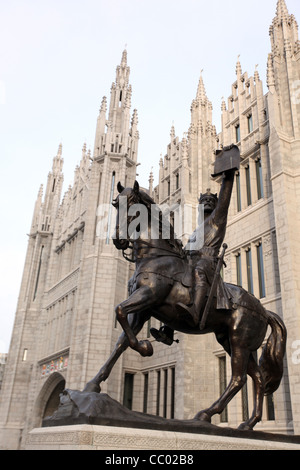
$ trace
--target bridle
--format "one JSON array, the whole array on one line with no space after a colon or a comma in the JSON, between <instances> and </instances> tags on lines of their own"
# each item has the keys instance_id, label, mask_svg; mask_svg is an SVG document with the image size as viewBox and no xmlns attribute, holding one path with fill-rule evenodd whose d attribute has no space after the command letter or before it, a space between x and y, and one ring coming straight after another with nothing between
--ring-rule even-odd
<instances>
[{"instance_id":1,"label":"bridle","mask_svg":"<svg viewBox=\"0 0 300 470\"><path fill-rule=\"evenodd\" d=\"M136 263L139 258L134 258L131 256L126 254L126 250L128 249L133 250L134 248L133 244L139 242L137 243L143 244L152 249L163 251L165 253L157 255L158 256L170 256L182 259L186 259L186 254L185 252L179 253L177 253L170 249L163 247L158 247L154 245L147 241L141 239L137 240L128 239L127 241L132 244L125 249L122 249L123 258L132 263Z\"/></svg>"}]
</instances>

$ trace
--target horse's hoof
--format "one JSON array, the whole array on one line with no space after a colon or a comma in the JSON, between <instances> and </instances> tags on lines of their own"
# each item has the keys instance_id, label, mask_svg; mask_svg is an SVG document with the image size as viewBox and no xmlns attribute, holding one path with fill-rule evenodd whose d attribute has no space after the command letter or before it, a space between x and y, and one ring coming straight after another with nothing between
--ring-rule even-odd
<instances>
[{"instance_id":1,"label":"horse's hoof","mask_svg":"<svg viewBox=\"0 0 300 470\"><path fill-rule=\"evenodd\" d=\"M95 383L91 382L88 382L85 387L83 391L83 392L88 393L100 393L101 391L101 389L99 385Z\"/></svg>"},{"instance_id":2,"label":"horse's hoof","mask_svg":"<svg viewBox=\"0 0 300 470\"><path fill-rule=\"evenodd\" d=\"M201 421L203 421L211 423L211 417L207 412L203 410L204 411L201 411L196 415L194 419Z\"/></svg>"},{"instance_id":3,"label":"horse's hoof","mask_svg":"<svg viewBox=\"0 0 300 470\"><path fill-rule=\"evenodd\" d=\"M144 357L148 357L153 355L153 348L151 343L147 340L143 340L138 342L138 350L140 354Z\"/></svg>"},{"instance_id":4,"label":"horse's hoof","mask_svg":"<svg viewBox=\"0 0 300 470\"><path fill-rule=\"evenodd\" d=\"M252 431L253 429L253 427L246 423L241 423L238 428L238 430L247 431Z\"/></svg>"}]
</instances>

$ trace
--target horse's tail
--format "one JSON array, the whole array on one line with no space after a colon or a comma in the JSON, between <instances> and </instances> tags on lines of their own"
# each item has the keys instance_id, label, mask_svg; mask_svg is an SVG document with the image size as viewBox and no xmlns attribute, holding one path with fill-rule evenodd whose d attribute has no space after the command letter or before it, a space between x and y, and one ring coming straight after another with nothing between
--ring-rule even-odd
<instances>
[{"instance_id":1,"label":"horse's tail","mask_svg":"<svg viewBox=\"0 0 300 470\"><path fill-rule=\"evenodd\" d=\"M266 311L269 324L272 330L266 344L263 349L259 364L265 381L265 395L269 395L275 392L279 388L283 373L283 360L286 348L287 330L281 318L276 314L270 311Z\"/></svg>"}]
</instances>

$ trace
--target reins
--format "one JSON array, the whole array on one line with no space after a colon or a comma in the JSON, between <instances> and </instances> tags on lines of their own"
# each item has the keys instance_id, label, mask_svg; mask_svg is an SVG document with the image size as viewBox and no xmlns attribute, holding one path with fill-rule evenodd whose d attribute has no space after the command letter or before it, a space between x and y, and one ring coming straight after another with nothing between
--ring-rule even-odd
<instances>
[{"instance_id":1,"label":"reins","mask_svg":"<svg viewBox=\"0 0 300 470\"><path fill-rule=\"evenodd\" d=\"M173 250L161 247L158 247L151 244L151 243L144 240L133 240L129 239L128 241L133 244L133 243L137 243L143 244L147 246L152 249L160 250L166 252L165 254L160 254L156 256L170 256L178 258L183 259L187 256L184 252L182 254L174 252ZM131 258L124 252L127 250L122 250L123 258L132 263L134 263L140 258ZM132 251L133 249L133 245L128 247Z\"/></svg>"}]
</instances>

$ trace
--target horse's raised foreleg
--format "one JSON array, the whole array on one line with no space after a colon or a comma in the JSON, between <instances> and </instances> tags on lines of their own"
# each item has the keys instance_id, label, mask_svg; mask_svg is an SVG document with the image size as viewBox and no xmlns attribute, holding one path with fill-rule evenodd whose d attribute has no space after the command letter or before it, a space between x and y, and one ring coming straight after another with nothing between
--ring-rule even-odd
<instances>
[{"instance_id":1,"label":"horse's raised foreleg","mask_svg":"<svg viewBox=\"0 0 300 470\"><path fill-rule=\"evenodd\" d=\"M249 420L246 421L239 426L239 429L244 430L252 430L257 423L261 421L262 415L263 402L264 394L264 390L265 390L263 377L259 367L254 359L253 355L251 353L250 357L247 371L249 376L253 379L254 385L255 400L253 413Z\"/></svg>"},{"instance_id":2,"label":"horse's raised foreleg","mask_svg":"<svg viewBox=\"0 0 300 470\"><path fill-rule=\"evenodd\" d=\"M129 342L125 332L122 332L114 348L113 352L94 378L85 385L84 392L95 392L100 393L101 389L100 387L100 383L105 381L109 376L115 364L119 358L128 347L129 346ZM150 312L148 315L145 311L142 315L133 315L129 317L129 322L134 333L138 334L142 328L144 324L150 317Z\"/></svg>"},{"instance_id":3,"label":"horse's raised foreleg","mask_svg":"<svg viewBox=\"0 0 300 470\"><path fill-rule=\"evenodd\" d=\"M231 344L231 356L232 376L229 385L221 396L212 406L207 409L203 410L196 415L194 419L211 422L211 419L213 415L222 413L224 409L233 398L241 389L246 382L247 378L247 370L249 358L250 351L241 347L237 344ZM238 341L234 342L238 344Z\"/></svg>"},{"instance_id":4,"label":"horse's raised foreleg","mask_svg":"<svg viewBox=\"0 0 300 470\"><path fill-rule=\"evenodd\" d=\"M150 287L146 285L139 288L126 300L116 307L116 313L117 319L122 327L125 334L128 340L129 346L133 349L139 352L144 357L153 355L153 348L149 340L143 340L139 341L136 336L136 334L129 323L127 318L129 314L137 314L143 311L148 309L153 303L153 293Z\"/></svg>"}]
</instances>

